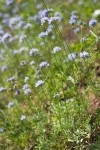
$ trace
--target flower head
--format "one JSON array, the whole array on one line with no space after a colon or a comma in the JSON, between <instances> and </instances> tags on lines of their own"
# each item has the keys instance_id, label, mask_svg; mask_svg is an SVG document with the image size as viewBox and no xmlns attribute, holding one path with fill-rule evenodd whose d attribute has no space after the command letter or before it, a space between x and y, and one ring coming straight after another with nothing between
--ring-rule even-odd
<instances>
[{"instance_id":1,"label":"flower head","mask_svg":"<svg viewBox=\"0 0 100 150\"><path fill-rule=\"evenodd\" d=\"M8 108L13 107L14 103L15 102L9 102L8 104Z\"/></svg>"},{"instance_id":2,"label":"flower head","mask_svg":"<svg viewBox=\"0 0 100 150\"><path fill-rule=\"evenodd\" d=\"M47 32L42 32L37 36L40 38L46 37L48 35Z\"/></svg>"},{"instance_id":3,"label":"flower head","mask_svg":"<svg viewBox=\"0 0 100 150\"><path fill-rule=\"evenodd\" d=\"M7 88L1 87L0 88L0 92L7 90L5 89Z\"/></svg>"},{"instance_id":4,"label":"flower head","mask_svg":"<svg viewBox=\"0 0 100 150\"><path fill-rule=\"evenodd\" d=\"M37 54L38 50L39 49L33 48L30 50L30 56L35 56Z\"/></svg>"},{"instance_id":5,"label":"flower head","mask_svg":"<svg viewBox=\"0 0 100 150\"><path fill-rule=\"evenodd\" d=\"M22 115L20 119L21 121L26 119L26 116L24 115Z\"/></svg>"},{"instance_id":6,"label":"flower head","mask_svg":"<svg viewBox=\"0 0 100 150\"><path fill-rule=\"evenodd\" d=\"M9 6L15 1L13 0L6 0L6 5Z\"/></svg>"},{"instance_id":7,"label":"flower head","mask_svg":"<svg viewBox=\"0 0 100 150\"><path fill-rule=\"evenodd\" d=\"M74 33L77 34L77 32L81 31L80 30L80 28L78 27L74 29Z\"/></svg>"},{"instance_id":8,"label":"flower head","mask_svg":"<svg viewBox=\"0 0 100 150\"><path fill-rule=\"evenodd\" d=\"M15 81L15 77L14 76L9 78L6 80L9 82Z\"/></svg>"},{"instance_id":9,"label":"flower head","mask_svg":"<svg viewBox=\"0 0 100 150\"><path fill-rule=\"evenodd\" d=\"M61 51L61 48L57 46L56 45L53 49L53 53L57 53L55 52Z\"/></svg>"},{"instance_id":10,"label":"flower head","mask_svg":"<svg viewBox=\"0 0 100 150\"><path fill-rule=\"evenodd\" d=\"M68 55L68 60L75 60L77 56L77 52L73 53Z\"/></svg>"},{"instance_id":11,"label":"flower head","mask_svg":"<svg viewBox=\"0 0 100 150\"><path fill-rule=\"evenodd\" d=\"M94 27L97 23L97 22L98 21L93 19L89 21L89 25L90 27Z\"/></svg>"},{"instance_id":12,"label":"flower head","mask_svg":"<svg viewBox=\"0 0 100 150\"><path fill-rule=\"evenodd\" d=\"M5 129L4 128L0 128L0 132L3 132L1 133L5 132Z\"/></svg>"},{"instance_id":13,"label":"flower head","mask_svg":"<svg viewBox=\"0 0 100 150\"><path fill-rule=\"evenodd\" d=\"M19 43L22 43L26 37L26 36L27 35L23 34L20 36Z\"/></svg>"},{"instance_id":14,"label":"flower head","mask_svg":"<svg viewBox=\"0 0 100 150\"><path fill-rule=\"evenodd\" d=\"M42 80L38 80L35 86L36 87L37 87L44 84L44 81Z\"/></svg>"},{"instance_id":15,"label":"flower head","mask_svg":"<svg viewBox=\"0 0 100 150\"><path fill-rule=\"evenodd\" d=\"M28 88L24 90L24 93L27 95L31 93L31 90Z\"/></svg>"},{"instance_id":16,"label":"flower head","mask_svg":"<svg viewBox=\"0 0 100 150\"><path fill-rule=\"evenodd\" d=\"M2 73L3 72L7 70L7 66L2 66L1 71L2 69Z\"/></svg>"},{"instance_id":17,"label":"flower head","mask_svg":"<svg viewBox=\"0 0 100 150\"><path fill-rule=\"evenodd\" d=\"M35 63L36 62L32 60L30 63L30 65L34 65Z\"/></svg>"},{"instance_id":18,"label":"flower head","mask_svg":"<svg viewBox=\"0 0 100 150\"><path fill-rule=\"evenodd\" d=\"M46 67L46 68L50 66L50 64L48 62L44 61L45 62L41 62L39 66L41 68Z\"/></svg>"},{"instance_id":19,"label":"flower head","mask_svg":"<svg viewBox=\"0 0 100 150\"><path fill-rule=\"evenodd\" d=\"M71 25L75 23L78 18L76 15L72 15L69 21L69 25L70 23Z\"/></svg>"},{"instance_id":20,"label":"flower head","mask_svg":"<svg viewBox=\"0 0 100 150\"><path fill-rule=\"evenodd\" d=\"M84 51L80 53L80 57L83 58L89 58L89 53L85 51Z\"/></svg>"},{"instance_id":21,"label":"flower head","mask_svg":"<svg viewBox=\"0 0 100 150\"><path fill-rule=\"evenodd\" d=\"M16 90L16 94L19 95L20 94L20 90L18 90L20 89Z\"/></svg>"},{"instance_id":22,"label":"flower head","mask_svg":"<svg viewBox=\"0 0 100 150\"><path fill-rule=\"evenodd\" d=\"M8 39L12 36L8 33L5 33L2 38L2 42L6 42L4 41Z\"/></svg>"},{"instance_id":23,"label":"flower head","mask_svg":"<svg viewBox=\"0 0 100 150\"><path fill-rule=\"evenodd\" d=\"M23 85L23 90L28 89L29 85L28 84L24 84L26 85Z\"/></svg>"}]
</instances>

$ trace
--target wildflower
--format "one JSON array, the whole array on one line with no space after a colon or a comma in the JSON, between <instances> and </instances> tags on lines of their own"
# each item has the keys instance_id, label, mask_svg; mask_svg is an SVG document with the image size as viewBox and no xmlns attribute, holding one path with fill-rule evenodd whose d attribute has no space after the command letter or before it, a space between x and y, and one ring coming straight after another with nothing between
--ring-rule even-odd
<instances>
[{"instance_id":1,"label":"wildflower","mask_svg":"<svg viewBox=\"0 0 100 150\"><path fill-rule=\"evenodd\" d=\"M16 95L19 95L20 94L20 90L18 90L20 89L16 90Z\"/></svg>"},{"instance_id":2,"label":"wildflower","mask_svg":"<svg viewBox=\"0 0 100 150\"><path fill-rule=\"evenodd\" d=\"M58 17L50 17L49 21L49 25L50 24L55 21L58 20L56 21L60 21L60 18Z\"/></svg>"},{"instance_id":3,"label":"wildflower","mask_svg":"<svg viewBox=\"0 0 100 150\"><path fill-rule=\"evenodd\" d=\"M30 63L30 65L34 65L35 63L36 62L32 60Z\"/></svg>"},{"instance_id":4,"label":"wildflower","mask_svg":"<svg viewBox=\"0 0 100 150\"><path fill-rule=\"evenodd\" d=\"M42 11L41 14L41 18L46 17L48 17L48 9L47 11L46 9Z\"/></svg>"},{"instance_id":5,"label":"wildflower","mask_svg":"<svg viewBox=\"0 0 100 150\"><path fill-rule=\"evenodd\" d=\"M76 21L77 20L71 19L70 18L69 24L73 25Z\"/></svg>"},{"instance_id":6,"label":"wildflower","mask_svg":"<svg viewBox=\"0 0 100 150\"><path fill-rule=\"evenodd\" d=\"M71 15L76 15L77 13L77 11L72 11Z\"/></svg>"},{"instance_id":7,"label":"wildflower","mask_svg":"<svg viewBox=\"0 0 100 150\"><path fill-rule=\"evenodd\" d=\"M77 56L77 52L73 53L68 55L68 60L75 60Z\"/></svg>"},{"instance_id":8,"label":"wildflower","mask_svg":"<svg viewBox=\"0 0 100 150\"><path fill-rule=\"evenodd\" d=\"M26 116L24 115L22 115L20 119L22 121L26 119Z\"/></svg>"},{"instance_id":9,"label":"wildflower","mask_svg":"<svg viewBox=\"0 0 100 150\"><path fill-rule=\"evenodd\" d=\"M90 27L94 27L97 23L97 22L98 21L93 19L89 21L89 25Z\"/></svg>"},{"instance_id":10,"label":"wildflower","mask_svg":"<svg viewBox=\"0 0 100 150\"><path fill-rule=\"evenodd\" d=\"M20 37L19 42L22 43L26 37L25 33L24 35L23 33Z\"/></svg>"},{"instance_id":11,"label":"wildflower","mask_svg":"<svg viewBox=\"0 0 100 150\"><path fill-rule=\"evenodd\" d=\"M11 77L6 80L9 82L15 81L15 77Z\"/></svg>"},{"instance_id":12,"label":"wildflower","mask_svg":"<svg viewBox=\"0 0 100 150\"><path fill-rule=\"evenodd\" d=\"M37 87L44 84L44 81L42 80L38 80L35 86L36 87Z\"/></svg>"},{"instance_id":13,"label":"wildflower","mask_svg":"<svg viewBox=\"0 0 100 150\"><path fill-rule=\"evenodd\" d=\"M28 89L29 85L28 84L24 84L26 85L23 85L23 90Z\"/></svg>"},{"instance_id":14,"label":"wildflower","mask_svg":"<svg viewBox=\"0 0 100 150\"><path fill-rule=\"evenodd\" d=\"M19 29L25 24L24 21L20 20L22 21L19 21L17 25L16 24L15 29Z\"/></svg>"},{"instance_id":15,"label":"wildflower","mask_svg":"<svg viewBox=\"0 0 100 150\"><path fill-rule=\"evenodd\" d=\"M32 24L31 23L27 23L24 27L24 29L28 29L32 27Z\"/></svg>"},{"instance_id":16,"label":"wildflower","mask_svg":"<svg viewBox=\"0 0 100 150\"><path fill-rule=\"evenodd\" d=\"M37 4L36 8L39 9L41 9L42 5L43 4Z\"/></svg>"},{"instance_id":17,"label":"wildflower","mask_svg":"<svg viewBox=\"0 0 100 150\"><path fill-rule=\"evenodd\" d=\"M50 64L49 63L45 61L46 62L41 62L39 66L41 68L46 67L46 68L50 66Z\"/></svg>"},{"instance_id":18,"label":"wildflower","mask_svg":"<svg viewBox=\"0 0 100 150\"><path fill-rule=\"evenodd\" d=\"M6 5L9 6L15 1L13 0L6 0Z\"/></svg>"},{"instance_id":19,"label":"wildflower","mask_svg":"<svg viewBox=\"0 0 100 150\"><path fill-rule=\"evenodd\" d=\"M37 36L40 38L46 37L48 35L47 32L42 32Z\"/></svg>"},{"instance_id":20,"label":"wildflower","mask_svg":"<svg viewBox=\"0 0 100 150\"><path fill-rule=\"evenodd\" d=\"M74 29L74 32L75 34L80 31L80 27L79 29L78 27Z\"/></svg>"},{"instance_id":21,"label":"wildflower","mask_svg":"<svg viewBox=\"0 0 100 150\"><path fill-rule=\"evenodd\" d=\"M84 37L79 41L83 42L89 40L85 37Z\"/></svg>"},{"instance_id":22,"label":"wildflower","mask_svg":"<svg viewBox=\"0 0 100 150\"><path fill-rule=\"evenodd\" d=\"M1 133L5 132L5 129L4 128L0 128L0 132L3 132Z\"/></svg>"},{"instance_id":23,"label":"wildflower","mask_svg":"<svg viewBox=\"0 0 100 150\"><path fill-rule=\"evenodd\" d=\"M9 39L9 43L12 43L15 39L15 37L10 37Z\"/></svg>"},{"instance_id":24,"label":"wildflower","mask_svg":"<svg viewBox=\"0 0 100 150\"><path fill-rule=\"evenodd\" d=\"M3 72L7 70L7 66L2 66L1 71Z\"/></svg>"},{"instance_id":25,"label":"wildflower","mask_svg":"<svg viewBox=\"0 0 100 150\"><path fill-rule=\"evenodd\" d=\"M80 53L80 57L83 58L89 58L89 53L84 51Z\"/></svg>"},{"instance_id":26,"label":"wildflower","mask_svg":"<svg viewBox=\"0 0 100 150\"><path fill-rule=\"evenodd\" d=\"M2 38L2 42L5 42L5 40L10 38L12 36L8 33L5 33Z\"/></svg>"},{"instance_id":27,"label":"wildflower","mask_svg":"<svg viewBox=\"0 0 100 150\"><path fill-rule=\"evenodd\" d=\"M55 52L61 51L61 48L57 46L56 45L53 49L53 53L57 53Z\"/></svg>"},{"instance_id":28,"label":"wildflower","mask_svg":"<svg viewBox=\"0 0 100 150\"><path fill-rule=\"evenodd\" d=\"M28 88L24 90L24 92L26 95L31 93L31 90Z\"/></svg>"},{"instance_id":29,"label":"wildflower","mask_svg":"<svg viewBox=\"0 0 100 150\"><path fill-rule=\"evenodd\" d=\"M47 35L52 32L52 29L50 28L48 28L46 32L47 34Z\"/></svg>"},{"instance_id":30,"label":"wildflower","mask_svg":"<svg viewBox=\"0 0 100 150\"><path fill-rule=\"evenodd\" d=\"M14 25L15 25L17 21L18 21L16 17L12 18L11 18L9 22L9 27L12 28L13 26Z\"/></svg>"},{"instance_id":31,"label":"wildflower","mask_svg":"<svg viewBox=\"0 0 100 150\"><path fill-rule=\"evenodd\" d=\"M59 21L60 23L63 19L63 18L60 12L55 12L54 15L54 17L59 17L58 23Z\"/></svg>"},{"instance_id":32,"label":"wildflower","mask_svg":"<svg viewBox=\"0 0 100 150\"><path fill-rule=\"evenodd\" d=\"M30 56L35 56L37 54L38 50L39 49L33 48L30 50Z\"/></svg>"},{"instance_id":33,"label":"wildflower","mask_svg":"<svg viewBox=\"0 0 100 150\"><path fill-rule=\"evenodd\" d=\"M7 90L5 89L7 88L1 87L0 88L0 92Z\"/></svg>"},{"instance_id":34,"label":"wildflower","mask_svg":"<svg viewBox=\"0 0 100 150\"><path fill-rule=\"evenodd\" d=\"M80 19L77 23L78 26L85 25L85 23L81 20Z\"/></svg>"},{"instance_id":35,"label":"wildflower","mask_svg":"<svg viewBox=\"0 0 100 150\"><path fill-rule=\"evenodd\" d=\"M14 103L15 102L9 102L8 104L8 108L13 107Z\"/></svg>"},{"instance_id":36,"label":"wildflower","mask_svg":"<svg viewBox=\"0 0 100 150\"><path fill-rule=\"evenodd\" d=\"M48 23L49 22L49 18L47 17L43 17L41 20L41 25L43 25L46 21Z\"/></svg>"},{"instance_id":37,"label":"wildflower","mask_svg":"<svg viewBox=\"0 0 100 150\"><path fill-rule=\"evenodd\" d=\"M78 18L76 15L72 15L70 19L69 24L71 24L71 25L75 23Z\"/></svg>"}]
</instances>

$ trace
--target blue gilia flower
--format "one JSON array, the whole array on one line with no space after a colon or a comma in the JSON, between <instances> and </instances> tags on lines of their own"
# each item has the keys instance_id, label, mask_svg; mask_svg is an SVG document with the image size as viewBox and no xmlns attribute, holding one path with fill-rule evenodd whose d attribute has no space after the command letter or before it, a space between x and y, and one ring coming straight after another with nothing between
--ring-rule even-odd
<instances>
[{"instance_id":1,"label":"blue gilia flower","mask_svg":"<svg viewBox=\"0 0 100 150\"><path fill-rule=\"evenodd\" d=\"M1 133L5 132L5 129L4 128L0 128L0 132L3 132Z\"/></svg>"},{"instance_id":2,"label":"blue gilia flower","mask_svg":"<svg viewBox=\"0 0 100 150\"><path fill-rule=\"evenodd\" d=\"M44 81L42 80L38 80L35 86L36 87L37 87L44 84Z\"/></svg>"},{"instance_id":3,"label":"blue gilia flower","mask_svg":"<svg viewBox=\"0 0 100 150\"><path fill-rule=\"evenodd\" d=\"M26 119L26 116L24 115L22 115L20 119L21 121Z\"/></svg>"},{"instance_id":4,"label":"blue gilia flower","mask_svg":"<svg viewBox=\"0 0 100 150\"><path fill-rule=\"evenodd\" d=\"M28 89L29 85L28 84L24 84L26 85L23 85L23 90Z\"/></svg>"},{"instance_id":5,"label":"blue gilia flower","mask_svg":"<svg viewBox=\"0 0 100 150\"><path fill-rule=\"evenodd\" d=\"M20 89L16 90L16 94L19 95L20 94L20 90L18 90Z\"/></svg>"},{"instance_id":6,"label":"blue gilia flower","mask_svg":"<svg viewBox=\"0 0 100 150\"><path fill-rule=\"evenodd\" d=\"M9 102L8 104L8 108L13 107L14 103L15 102Z\"/></svg>"},{"instance_id":7,"label":"blue gilia flower","mask_svg":"<svg viewBox=\"0 0 100 150\"><path fill-rule=\"evenodd\" d=\"M89 21L89 25L90 27L94 27L97 23L97 22L98 21L93 19Z\"/></svg>"},{"instance_id":8,"label":"blue gilia flower","mask_svg":"<svg viewBox=\"0 0 100 150\"><path fill-rule=\"evenodd\" d=\"M1 71L3 72L7 70L7 66L2 66Z\"/></svg>"},{"instance_id":9,"label":"blue gilia flower","mask_svg":"<svg viewBox=\"0 0 100 150\"><path fill-rule=\"evenodd\" d=\"M40 63L39 67L41 68L46 67L46 68L50 66L50 64L48 62L44 61Z\"/></svg>"},{"instance_id":10,"label":"blue gilia flower","mask_svg":"<svg viewBox=\"0 0 100 150\"><path fill-rule=\"evenodd\" d=\"M80 57L83 58L89 58L89 53L85 51L84 51L80 53Z\"/></svg>"},{"instance_id":11,"label":"blue gilia flower","mask_svg":"<svg viewBox=\"0 0 100 150\"><path fill-rule=\"evenodd\" d=\"M75 60L77 56L77 52L73 53L68 55L68 60Z\"/></svg>"},{"instance_id":12,"label":"blue gilia flower","mask_svg":"<svg viewBox=\"0 0 100 150\"><path fill-rule=\"evenodd\" d=\"M39 49L33 48L30 50L30 56L35 56L37 54L38 50Z\"/></svg>"},{"instance_id":13,"label":"blue gilia flower","mask_svg":"<svg viewBox=\"0 0 100 150\"><path fill-rule=\"evenodd\" d=\"M56 45L53 49L53 53L57 53L55 52L61 51L61 48L57 46Z\"/></svg>"},{"instance_id":14,"label":"blue gilia flower","mask_svg":"<svg viewBox=\"0 0 100 150\"><path fill-rule=\"evenodd\" d=\"M26 95L30 94L31 92L32 91L28 88L29 89L25 89L24 92Z\"/></svg>"}]
</instances>

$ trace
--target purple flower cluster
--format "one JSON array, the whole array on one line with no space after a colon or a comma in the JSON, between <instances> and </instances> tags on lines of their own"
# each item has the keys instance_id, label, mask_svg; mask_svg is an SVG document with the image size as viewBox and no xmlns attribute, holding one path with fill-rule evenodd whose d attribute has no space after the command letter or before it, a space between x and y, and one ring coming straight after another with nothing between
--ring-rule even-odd
<instances>
[{"instance_id":1,"label":"purple flower cluster","mask_svg":"<svg viewBox=\"0 0 100 150\"><path fill-rule=\"evenodd\" d=\"M30 89L28 84L24 84L26 85L23 85L23 89L25 94L27 95L31 93L31 89Z\"/></svg>"},{"instance_id":2,"label":"purple flower cluster","mask_svg":"<svg viewBox=\"0 0 100 150\"><path fill-rule=\"evenodd\" d=\"M44 81L42 80L38 80L36 83L35 87L38 87L44 84Z\"/></svg>"},{"instance_id":3,"label":"purple flower cluster","mask_svg":"<svg viewBox=\"0 0 100 150\"><path fill-rule=\"evenodd\" d=\"M68 60L75 60L77 58L78 54L79 53L75 52L68 55ZM80 58L89 58L90 56L88 52L84 51L80 53L79 54Z\"/></svg>"},{"instance_id":4,"label":"purple flower cluster","mask_svg":"<svg viewBox=\"0 0 100 150\"><path fill-rule=\"evenodd\" d=\"M84 51L80 53L80 57L83 58L89 58L89 53L85 51Z\"/></svg>"},{"instance_id":5,"label":"purple flower cluster","mask_svg":"<svg viewBox=\"0 0 100 150\"><path fill-rule=\"evenodd\" d=\"M61 51L61 48L57 46L56 45L53 49L53 53L57 53L57 52Z\"/></svg>"},{"instance_id":6,"label":"purple flower cluster","mask_svg":"<svg viewBox=\"0 0 100 150\"><path fill-rule=\"evenodd\" d=\"M94 27L97 23L97 22L98 21L93 19L89 21L89 25L90 27Z\"/></svg>"},{"instance_id":7,"label":"purple flower cluster","mask_svg":"<svg viewBox=\"0 0 100 150\"><path fill-rule=\"evenodd\" d=\"M76 11L73 11L70 18L69 23L69 24L73 25L75 22L76 24L76 22L78 18L78 16L76 16L77 11L76 13Z\"/></svg>"},{"instance_id":8,"label":"purple flower cluster","mask_svg":"<svg viewBox=\"0 0 100 150\"><path fill-rule=\"evenodd\" d=\"M40 63L39 67L41 68L46 67L46 68L50 66L50 64L48 62L44 61Z\"/></svg>"}]
</instances>

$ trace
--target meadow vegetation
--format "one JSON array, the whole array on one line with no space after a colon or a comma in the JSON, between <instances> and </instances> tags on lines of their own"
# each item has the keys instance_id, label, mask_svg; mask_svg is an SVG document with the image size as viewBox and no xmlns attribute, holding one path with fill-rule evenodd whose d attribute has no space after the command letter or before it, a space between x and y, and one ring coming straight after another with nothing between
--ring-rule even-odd
<instances>
[{"instance_id":1,"label":"meadow vegetation","mask_svg":"<svg viewBox=\"0 0 100 150\"><path fill-rule=\"evenodd\" d=\"M32 0L1 0L0 3L0 150L100 150L100 4L99 0Z\"/></svg>"}]
</instances>

